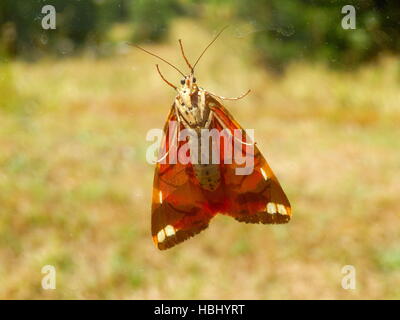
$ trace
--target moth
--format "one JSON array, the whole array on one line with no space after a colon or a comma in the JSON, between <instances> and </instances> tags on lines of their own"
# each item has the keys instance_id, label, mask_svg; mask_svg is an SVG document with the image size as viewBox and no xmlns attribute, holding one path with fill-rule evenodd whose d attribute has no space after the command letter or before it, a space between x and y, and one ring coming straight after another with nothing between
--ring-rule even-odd
<instances>
[{"instance_id":1,"label":"moth","mask_svg":"<svg viewBox=\"0 0 400 320\"><path fill-rule=\"evenodd\" d=\"M179 88L165 78L156 63L157 71L162 79L177 92L164 127L164 136L160 151L164 150L166 155L174 148L179 151L184 146L183 141L172 140L169 124L175 122L177 134L186 128L197 132L215 129L219 132L227 132L233 137L233 148L243 156L252 158L253 170L248 174L237 174L237 170L240 165L233 161L223 161L226 145L210 143L204 153L219 151L220 163L199 161L198 153L195 162L191 148L189 152L189 163L157 161L154 177L151 216L151 232L154 243L158 249L163 250L170 248L197 234L208 227L211 219L217 214L223 214L233 217L238 221L248 223L281 224L289 222L291 215L291 207L287 197L273 172L255 144L246 134L239 139L242 145L238 147L234 131L246 132L222 104L221 100L238 100L247 95L251 90L236 98L227 98L215 95L199 86L194 75L194 69L206 51L222 33L223 28L203 51L193 65L187 60L181 39L179 43L182 55L191 72L187 76L168 61L141 47L134 46L163 61L175 69L183 76ZM204 140L194 136L192 140L200 150ZM253 145L252 152L243 152L247 145Z\"/></svg>"}]
</instances>

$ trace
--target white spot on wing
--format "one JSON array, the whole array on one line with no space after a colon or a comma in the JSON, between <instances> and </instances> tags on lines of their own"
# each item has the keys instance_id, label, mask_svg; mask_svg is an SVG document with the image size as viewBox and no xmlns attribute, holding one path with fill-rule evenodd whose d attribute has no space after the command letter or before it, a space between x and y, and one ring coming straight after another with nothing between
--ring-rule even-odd
<instances>
[{"instance_id":1,"label":"white spot on wing","mask_svg":"<svg viewBox=\"0 0 400 320\"><path fill-rule=\"evenodd\" d=\"M266 208L268 213L271 214L275 214L277 212L277 208L275 203L271 202L268 203Z\"/></svg>"},{"instance_id":2,"label":"white spot on wing","mask_svg":"<svg viewBox=\"0 0 400 320\"><path fill-rule=\"evenodd\" d=\"M165 233L163 228L162 230L158 232L157 237L158 242L161 243L165 240Z\"/></svg>"},{"instance_id":3,"label":"white spot on wing","mask_svg":"<svg viewBox=\"0 0 400 320\"><path fill-rule=\"evenodd\" d=\"M175 234L175 230L173 226L172 225L168 225L164 228L165 232L165 233L167 237L171 236Z\"/></svg>"},{"instance_id":4,"label":"white spot on wing","mask_svg":"<svg viewBox=\"0 0 400 320\"><path fill-rule=\"evenodd\" d=\"M279 204L277 206L278 213L282 215L287 215L287 212L285 207L283 206L285 205Z\"/></svg>"},{"instance_id":5,"label":"white spot on wing","mask_svg":"<svg viewBox=\"0 0 400 320\"><path fill-rule=\"evenodd\" d=\"M159 194L159 203L162 203L162 192L160 189Z\"/></svg>"}]
</instances>

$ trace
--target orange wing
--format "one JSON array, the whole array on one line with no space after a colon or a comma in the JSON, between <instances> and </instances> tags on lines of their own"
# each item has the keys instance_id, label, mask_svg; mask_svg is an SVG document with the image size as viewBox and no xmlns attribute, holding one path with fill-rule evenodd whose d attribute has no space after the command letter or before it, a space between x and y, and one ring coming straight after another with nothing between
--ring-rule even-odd
<instances>
[{"instance_id":1,"label":"orange wing","mask_svg":"<svg viewBox=\"0 0 400 320\"><path fill-rule=\"evenodd\" d=\"M193 174L193 169L191 164L184 165L179 163L175 164L164 164L159 162L156 166L154 181L152 205L152 223L151 230L154 243L161 250L167 249L193 236L208 227L209 220L215 215L207 204L207 200ZM173 147L169 145L169 139L168 124L172 121L176 121L176 116L173 106L167 120L164 130L165 143L167 152Z\"/></svg>"},{"instance_id":2,"label":"orange wing","mask_svg":"<svg viewBox=\"0 0 400 320\"><path fill-rule=\"evenodd\" d=\"M281 223L286 223L290 220L291 214L291 206L282 188L267 162L258 149L255 144L253 152L247 154L241 153L246 157L254 157L254 169L250 175L237 175L235 170L239 167L235 163L222 165L223 178L222 180L224 193L223 200L224 204L222 213L232 216L237 220L248 223L264 223L268 224ZM216 126L218 130L227 129L232 132L235 129L243 130L239 124L235 121L231 115L218 100L208 94L206 97L206 103L216 115ZM248 139L244 133L244 138L243 142L248 144Z\"/></svg>"},{"instance_id":3,"label":"orange wing","mask_svg":"<svg viewBox=\"0 0 400 320\"><path fill-rule=\"evenodd\" d=\"M152 208L152 235L155 245L162 250L167 249L193 236L208 227L209 222L218 212L229 215L240 221L251 223L285 223L289 221L291 216L290 204L277 179L256 146L254 146L254 152L245 154L245 157L252 157L254 161L254 169L250 175L237 175L236 170L239 166L234 162L230 164L223 164L223 158L226 150L220 150L221 160L220 168L221 180L217 189L213 191L206 190L202 188L196 178L191 164L165 164L159 161L156 166L154 181ZM224 107L212 96L206 94L206 102L216 116L211 123L211 127L219 130L228 129L231 133L235 129L243 130ZM173 105L164 128L164 142L160 149L169 152L175 146L170 146L168 124L177 120ZM184 142L180 142L176 147L178 151ZM246 135L242 143L249 143Z\"/></svg>"}]
</instances>

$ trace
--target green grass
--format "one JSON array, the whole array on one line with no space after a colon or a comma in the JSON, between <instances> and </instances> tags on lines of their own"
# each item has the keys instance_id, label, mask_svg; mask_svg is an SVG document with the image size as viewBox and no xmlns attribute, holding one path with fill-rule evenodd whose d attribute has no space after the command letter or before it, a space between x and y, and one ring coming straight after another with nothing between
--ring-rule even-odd
<instances>
[{"instance_id":1,"label":"green grass","mask_svg":"<svg viewBox=\"0 0 400 320\"><path fill-rule=\"evenodd\" d=\"M155 298L252 298L271 299L328 298L351 299L399 298L399 219L400 167L399 138L400 102L399 61L389 57L350 73L332 71L321 65L296 64L289 67L285 76L277 77L259 68L247 38L237 38L228 33L210 50L199 65L197 78L200 85L222 95L233 96L252 88L252 95L239 102L228 102L227 106L245 128L255 128L257 143L284 187L293 206L293 220L285 226L246 225L224 216L217 217L205 232L166 252L160 252L153 245L150 235L150 213L153 167L145 161L147 130L162 127L174 94L159 78L154 69L154 60L140 52L132 51L102 61L83 57L29 64L17 61L1 67L0 73L7 68L7 75L0 82L0 298L14 299ZM182 34L196 34L196 39L184 37L189 57L198 56L198 43L207 44L211 32L182 22L174 24L170 43L150 48L184 68L175 40ZM41 288L41 267L47 264L55 265L57 272L57 290L46 291ZM357 290L348 291L341 288L341 268L349 263L357 268ZM176 83L180 80L174 70L161 66L167 77Z\"/></svg>"}]
</instances>

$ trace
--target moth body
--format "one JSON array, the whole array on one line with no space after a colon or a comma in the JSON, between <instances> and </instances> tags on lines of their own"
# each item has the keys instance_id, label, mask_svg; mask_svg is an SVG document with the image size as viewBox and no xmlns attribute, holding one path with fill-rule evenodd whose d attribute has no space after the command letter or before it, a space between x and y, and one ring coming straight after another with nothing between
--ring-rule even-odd
<instances>
[{"instance_id":1,"label":"moth body","mask_svg":"<svg viewBox=\"0 0 400 320\"><path fill-rule=\"evenodd\" d=\"M225 100L238 100L246 96L250 90L236 98L226 98L206 91L197 85L194 71L197 64L205 52L226 28L223 28L202 52L193 65L187 60L181 40L179 42L183 58L190 70L190 74L186 75L170 62L136 45L137 48L161 60L179 72L183 77L180 82L181 86L177 86L167 80L156 65L160 77L177 92L174 102L164 127L164 138L160 150L166 150L166 155L170 151L188 147L183 141L189 141L190 163L171 163L157 162L154 177L151 232L154 243L160 250L168 249L186 240L207 228L211 219L218 214L226 214L241 222L249 223L280 224L289 222L291 215L290 203L276 177L257 147L246 137L236 137L233 133L245 131L218 99ZM244 175L236 172L243 167L234 162L220 162L229 152L220 141L213 139L215 131L218 135L227 133L246 148L246 152L241 152L246 164L252 163L252 170ZM168 129L171 122L178 123L177 130L179 139L169 139L172 133ZM252 145L251 152L247 152L247 145ZM213 159L217 155L222 158Z\"/></svg>"},{"instance_id":2,"label":"moth body","mask_svg":"<svg viewBox=\"0 0 400 320\"><path fill-rule=\"evenodd\" d=\"M213 191L217 189L220 183L220 165L212 163L212 157L214 145L208 141L208 147L202 147L205 142L202 138L202 129L209 129L213 116L211 109L206 104L206 91L196 85L194 75L189 75L182 80L182 87L178 89L178 94L175 99L175 105L178 115L186 129L192 129L195 134L189 137L189 142L192 150L197 147L196 157L191 153L191 160L195 176L201 187L206 190Z\"/></svg>"}]
</instances>

